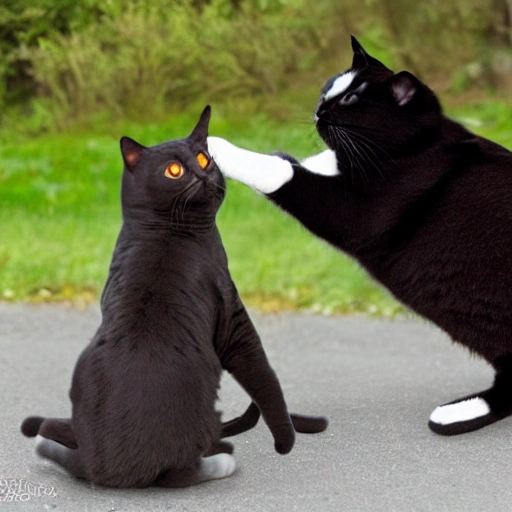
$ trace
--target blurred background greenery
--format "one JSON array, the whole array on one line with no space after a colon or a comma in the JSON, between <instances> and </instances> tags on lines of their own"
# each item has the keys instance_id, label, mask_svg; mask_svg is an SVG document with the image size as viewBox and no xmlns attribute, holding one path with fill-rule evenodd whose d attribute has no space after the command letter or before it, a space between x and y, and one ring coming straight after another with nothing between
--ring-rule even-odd
<instances>
[{"instance_id":1,"label":"blurred background greenery","mask_svg":"<svg viewBox=\"0 0 512 512\"><path fill-rule=\"evenodd\" d=\"M356 35L368 51L395 70L409 69L438 91L449 114L479 133L511 148L510 120L512 112L512 1L504 0L240 0L3 0L0 6L0 300L61 300L83 303L97 299L107 273L110 256L120 224L119 185L121 166L117 139L125 133L148 145L187 135L205 103L213 104L212 133L257 151L285 150L300 157L323 149L312 124L312 112L321 86L327 78L351 65L350 34ZM262 198L238 184L230 183L227 198L219 215L219 225L227 249L233 276L246 302L264 309L303 308L326 313L361 311L389 316L402 309L387 293L371 282L358 266L313 237Z\"/></svg>"}]
</instances>

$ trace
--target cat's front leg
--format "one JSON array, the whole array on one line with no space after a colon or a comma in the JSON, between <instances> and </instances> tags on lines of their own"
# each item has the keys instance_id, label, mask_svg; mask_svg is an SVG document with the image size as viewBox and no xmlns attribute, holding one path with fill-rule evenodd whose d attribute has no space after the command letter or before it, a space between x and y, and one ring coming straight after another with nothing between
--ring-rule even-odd
<instances>
[{"instance_id":1,"label":"cat's front leg","mask_svg":"<svg viewBox=\"0 0 512 512\"><path fill-rule=\"evenodd\" d=\"M292 449L295 439L295 432L278 378L269 363L258 335L241 301L236 296L232 314L225 319L225 332L216 342L216 350L223 368L232 374L250 396L257 406L274 437L275 448L278 453L285 454Z\"/></svg>"},{"instance_id":2,"label":"cat's front leg","mask_svg":"<svg viewBox=\"0 0 512 512\"><path fill-rule=\"evenodd\" d=\"M224 176L237 180L266 195L274 192L292 179L294 173L292 164L288 161L276 156L257 153L240 148L221 138L215 137L208 137L208 148L211 155Z\"/></svg>"},{"instance_id":3,"label":"cat's front leg","mask_svg":"<svg viewBox=\"0 0 512 512\"><path fill-rule=\"evenodd\" d=\"M293 179L297 169L313 175L328 176L335 176L339 174L338 165L336 155L332 150L326 150L316 155L311 156L300 162L292 156L282 152L275 152L271 155L256 153L236 146L222 138L214 137L208 137L208 145L209 151L220 170L227 177L242 182L257 191L266 195L271 195Z\"/></svg>"}]
</instances>

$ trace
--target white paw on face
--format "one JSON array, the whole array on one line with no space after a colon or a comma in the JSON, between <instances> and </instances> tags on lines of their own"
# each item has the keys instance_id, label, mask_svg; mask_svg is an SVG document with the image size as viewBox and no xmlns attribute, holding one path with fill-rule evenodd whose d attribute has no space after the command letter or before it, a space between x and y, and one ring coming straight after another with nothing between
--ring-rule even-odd
<instances>
[{"instance_id":1,"label":"white paw on face","mask_svg":"<svg viewBox=\"0 0 512 512\"><path fill-rule=\"evenodd\" d=\"M485 400L479 397L475 397L467 400L437 407L432 413L430 417L431 422L441 425L446 425L461 422L468 421L485 416L491 412L489 406Z\"/></svg>"},{"instance_id":2,"label":"white paw on face","mask_svg":"<svg viewBox=\"0 0 512 512\"><path fill-rule=\"evenodd\" d=\"M217 137L208 137L208 148L211 155L224 176L237 180L264 194L269 194L276 191L293 178L293 167L289 162L276 156L262 154L239 148L225 140Z\"/></svg>"}]
</instances>

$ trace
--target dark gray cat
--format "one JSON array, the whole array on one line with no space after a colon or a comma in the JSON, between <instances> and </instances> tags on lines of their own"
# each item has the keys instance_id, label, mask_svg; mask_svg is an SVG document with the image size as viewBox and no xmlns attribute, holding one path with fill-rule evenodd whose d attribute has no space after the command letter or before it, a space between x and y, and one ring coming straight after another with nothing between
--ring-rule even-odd
<instances>
[{"instance_id":1,"label":"dark gray cat","mask_svg":"<svg viewBox=\"0 0 512 512\"><path fill-rule=\"evenodd\" d=\"M120 140L125 167L122 182L123 225L118 238L102 300L102 323L76 364L71 387L72 417L68 419L29 417L22 423L22 432L28 436L44 436L37 449L40 455L55 461L74 475L102 485L116 487L180 487L229 476L236 469L231 444L220 441L221 437L235 434L252 427L261 412L274 437L276 450L282 454L289 453L294 443L295 431L314 432L327 428L325 419L289 415L278 379L269 364L258 336L241 301L228 269L226 255L214 220L225 195L225 181L208 153L206 144L210 111L207 106L190 137L147 148L126 137ZM222 369L229 371L255 401L243 416L223 425L214 407Z\"/></svg>"}]
</instances>

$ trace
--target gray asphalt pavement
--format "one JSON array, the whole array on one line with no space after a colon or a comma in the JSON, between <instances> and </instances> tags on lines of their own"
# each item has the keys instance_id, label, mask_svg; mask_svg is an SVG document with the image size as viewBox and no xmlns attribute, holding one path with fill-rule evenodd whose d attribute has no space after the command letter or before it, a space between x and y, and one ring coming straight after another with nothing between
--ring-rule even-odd
<instances>
[{"instance_id":1,"label":"gray asphalt pavement","mask_svg":"<svg viewBox=\"0 0 512 512\"><path fill-rule=\"evenodd\" d=\"M319 435L299 435L293 451L285 457L275 453L270 433L262 421L255 429L233 439L238 471L230 478L180 490L155 489L121 490L94 488L35 456L32 441L20 435L19 424L26 415L36 414L66 417L71 413L67 393L75 360L99 324L99 310L95 307L82 312L62 306L0 305L0 381L2 385L0 435L0 488L8 481L11 489L30 481L32 496L24 503L0 503L0 510L39 510L105 512L145 511L230 512L430 511L435 512L512 511L512 418L464 436L445 438L431 433L426 426L429 414L437 405L488 386L493 374L486 364L469 356L462 348L452 345L441 331L419 320L378 320L360 316L337 318L293 314L265 315L251 313L263 340L269 357L280 378L291 411L329 416L329 430ZM250 400L228 375L223 379L219 406L227 419L242 413ZM55 496L34 496L45 490Z\"/></svg>"}]
</instances>

